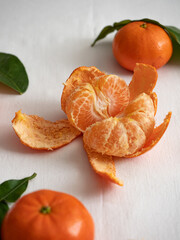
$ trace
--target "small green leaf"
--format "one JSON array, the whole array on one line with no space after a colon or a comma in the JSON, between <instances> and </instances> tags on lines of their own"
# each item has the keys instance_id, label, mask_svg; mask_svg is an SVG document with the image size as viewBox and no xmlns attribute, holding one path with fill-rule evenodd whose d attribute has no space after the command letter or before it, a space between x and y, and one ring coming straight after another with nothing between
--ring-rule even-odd
<instances>
[{"instance_id":1,"label":"small green leaf","mask_svg":"<svg viewBox=\"0 0 180 240\"><path fill-rule=\"evenodd\" d=\"M104 38L110 33L114 32L115 30L119 30L120 28L124 26L130 22L132 21L128 19L126 20L124 20L119 22L115 22L112 26L110 25L107 26L103 28L97 37L91 45L93 47L96 43L98 41Z\"/></svg>"},{"instance_id":2,"label":"small green leaf","mask_svg":"<svg viewBox=\"0 0 180 240\"><path fill-rule=\"evenodd\" d=\"M104 27L98 36L91 45L93 47L97 41L106 37L107 35L115 30L113 26L108 26Z\"/></svg>"},{"instance_id":3,"label":"small green leaf","mask_svg":"<svg viewBox=\"0 0 180 240\"><path fill-rule=\"evenodd\" d=\"M165 28L172 38L174 38L177 43L180 44L180 29L177 28L172 26L165 26Z\"/></svg>"},{"instance_id":4,"label":"small green leaf","mask_svg":"<svg viewBox=\"0 0 180 240\"><path fill-rule=\"evenodd\" d=\"M21 94L25 92L27 90L28 84L29 83L27 74L24 66L20 60L15 56L10 54L2 53L0 53L0 82L6 85L15 90Z\"/></svg>"},{"instance_id":5,"label":"small green leaf","mask_svg":"<svg viewBox=\"0 0 180 240\"><path fill-rule=\"evenodd\" d=\"M179 45L180 43L180 29L176 28L178 27L170 26L165 26L161 24L157 21L152 19L146 18L142 18L144 19L134 20L129 20L129 19L118 22L116 22L111 26L104 27L103 29L97 37L91 46L94 46L96 42L104 38L110 33L116 30L118 31L119 30L124 26L131 22L140 21L151 23L159 26L165 30L169 35L172 39L174 39Z\"/></svg>"},{"instance_id":6,"label":"small green leaf","mask_svg":"<svg viewBox=\"0 0 180 240\"><path fill-rule=\"evenodd\" d=\"M0 202L0 227L1 225L3 220L5 216L9 209L9 208L6 202L5 201L1 201L3 202Z\"/></svg>"},{"instance_id":7,"label":"small green leaf","mask_svg":"<svg viewBox=\"0 0 180 240\"><path fill-rule=\"evenodd\" d=\"M124 20L119 22L115 22L113 25L116 31L117 30L118 30L124 26L131 22L131 20L127 19L128 20Z\"/></svg>"},{"instance_id":8,"label":"small green leaf","mask_svg":"<svg viewBox=\"0 0 180 240\"><path fill-rule=\"evenodd\" d=\"M0 185L0 202L2 201L11 202L15 202L23 193L26 189L28 185L29 180L30 180L36 177L37 174L35 172L32 176L19 180L14 180L14 179L6 181L1 184Z\"/></svg>"}]
</instances>

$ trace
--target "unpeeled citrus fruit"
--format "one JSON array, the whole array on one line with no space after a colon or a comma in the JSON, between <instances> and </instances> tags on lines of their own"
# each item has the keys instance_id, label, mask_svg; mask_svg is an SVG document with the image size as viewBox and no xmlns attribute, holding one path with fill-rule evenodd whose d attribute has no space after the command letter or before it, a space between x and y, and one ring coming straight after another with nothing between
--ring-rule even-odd
<instances>
[{"instance_id":1,"label":"unpeeled citrus fruit","mask_svg":"<svg viewBox=\"0 0 180 240\"><path fill-rule=\"evenodd\" d=\"M140 21L136 21L138 22L133 22L129 23L120 29L116 34L113 41L113 52L116 59L121 66L129 70L133 71L136 63L142 63L149 64L157 68L159 68L168 62L172 54L173 49L171 40L168 34L160 27L154 24Z\"/></svg>"},{"instance_id":2,"label":"unpeeled citrus fruit","mask_svg":"<svg viewBox=\"0 0 180 240\"><path fill-rule=\"evenodd\" d=\"M5 240L72 240L94 240L94 225L92 217L88 211L80 201L71 195L59 192L48 190L40 190L35 192L28 194L19 199L7 214L3 220L2 229L2 239Z\"/></svg>"}]
</instances>

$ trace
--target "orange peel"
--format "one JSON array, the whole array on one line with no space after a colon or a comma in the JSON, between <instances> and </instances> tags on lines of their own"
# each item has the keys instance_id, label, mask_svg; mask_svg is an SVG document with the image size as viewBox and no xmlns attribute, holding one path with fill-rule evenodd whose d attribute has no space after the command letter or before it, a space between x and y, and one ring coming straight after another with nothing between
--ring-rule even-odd
<instances>
[{"instance_id":1,"label":"orange peel","mask_svg":"<svg viewBox=\"0 0 180 240\"><path fill-rule=\"evenodd\" d=\"M69 143L81 134L81 132L79 131L70 124L68 120L65 119L54 122L48 121L40 117L33 115L27 115L20 112L22 111L18 111L17 113L16 111L15 117L12 121L12 126L20 140L23 144L33 149L44 150L51 150L59 148Z\"/></svg>"},{"instance_id":2,"label":"orange peel","mask_svg":"<svg viewBox=\"0 0 180 240\"><path fill-rule=\"evenodd\" d=\"M88 158L89 161L94 171L99 175L105 178L113 183L114 183L120 186L123 186L123 181L119 180L116 176L116 170L114 161L112 156L104 155L101 154L93 151L86 145L84 143L84 148L86 151Z\"/></svg>"},{"instance_id":3,"label":"orange peel","mask_svg":"<svg viewBox=\"0 0 180 240\"><path fill-rule=\"evenodd\" d=\"M150 65L141 63L136 63L136 65L134 69L134 73L131 81L129 85L130 96L130 100L131 100L138 96L139 94L144 93L150 95L154 88L156 84L158 76L156 68Z\"/></svg>"},{"instance_id":4,"label":"orange peel","mask_svg":"<svg viewBox=\"0 0 180 240\"><path fill-rule=\"evenodd\" d=\"M157 105L158 101L157 94L154 92L153 92L149 94L153 102L154 108L154 117L156 115L157 109Z\"/></svg>"}]
</instances>

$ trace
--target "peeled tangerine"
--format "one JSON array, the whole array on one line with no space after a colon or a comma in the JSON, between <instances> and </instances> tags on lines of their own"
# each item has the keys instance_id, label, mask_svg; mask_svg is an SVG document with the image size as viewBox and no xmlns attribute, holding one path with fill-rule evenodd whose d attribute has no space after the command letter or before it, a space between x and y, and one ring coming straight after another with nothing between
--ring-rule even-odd
<instances>
[{"instance_id":1,"label":"peeled tangerine","mask_svg":"<svg viewBox=\"0 0 180 240\"><path fill-rule=\"evenodd\" d=\"M63 111L67 114L68 120L60 120L56 122L51 122L37 116L22 114L21 111L17 112L15 117L12 122L14 130L19 137L22 143L34 149L41 149L52 150L69 143L83 132L84 147L87 153L90 164L96 173L121 186L124 184L116 176L116 171L113 156L124 157L135 157L140 155L151 149L160 139L168 126L171 116L171 111L166 117L161 125L155 128L155 122L154 117L157 110L157 96L155 92L152 92L156 84L157 78L157 72L155 68L149 65L143 64L136 64L132 80L128 86L122 79L115 75L108 75L102 72L95 67L80 67L74 70L66 82L63 91L61 99L61 104Z\"/></svg>"},{"instance_id":2,"label":"peeled tangerine","mask_svg":"<svg viewBox=\"0 0 180 240\"><path fill-rule=\"evenodd\" d=\"M100 74L99 70L95 71L95 67L88 68L86 67L76 69L67 81L64 89L61 101L63 110L65 111L71 124L84 133L83 136L84 145L91 165L98 174L107 178L118 185L124 184L116 176L115 166L112 156L123 157L133 157L138 156L152 148L160 139L164 133L169 123L171 116L171 112L167 115L163 123L158 127L154 128L155 124L155 116L157 108L157 96L155 92L152 92L157 82L157 72L155 68L149 65L143 64L137 64L134 70L134 75L128 87L122 79L114 75L110 75ZM88 76L92 70L94 78ZM97 71L98 76L94 76ZM67 93L67 85L69 87ZM63 96L66 95L66 100Z\"/></svg>"}]
</instances>

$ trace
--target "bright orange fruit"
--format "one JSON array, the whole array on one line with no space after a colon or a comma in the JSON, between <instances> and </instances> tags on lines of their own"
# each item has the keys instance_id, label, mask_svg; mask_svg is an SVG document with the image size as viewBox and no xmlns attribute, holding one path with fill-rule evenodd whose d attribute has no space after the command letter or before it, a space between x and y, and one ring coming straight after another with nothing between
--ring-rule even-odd
<instances>
[{"instance_id":1,"label":"bright orange fruit","mask_svg":"<svg viewBox=\"0 0 180 240\"><path fill-rule=\"evenodd\" d=\"M132 22L126 25L119 30L115 36L113 42L113 52L116 59L121 66L129 70L133 71L136 63L142 63L149 64L157 68L159 68L168 62L172 54L173 50L172 43L170 38L166 32L160 27L154 24L140 21Z\"/></svg>"},{"instance_id":2,"label":"bright orange fruit","mask_svg":"<svg viewBox=\"0 0 180 240\"><path fill-rule=\"evenodd\" d=\"M19 199L6 215L2 225L2 239L5 240L73 240L94 240L94 225L93 220L90 214L84 206L79 200L72 196L68 194L53 191L49 190L40 190L35 192L28 194Z\"/></svg>"}]
</instances>

